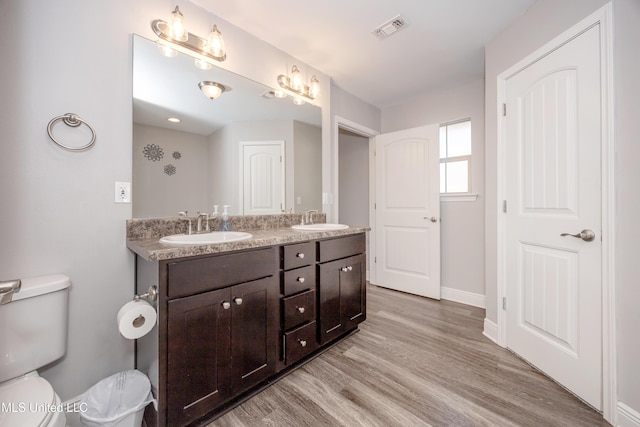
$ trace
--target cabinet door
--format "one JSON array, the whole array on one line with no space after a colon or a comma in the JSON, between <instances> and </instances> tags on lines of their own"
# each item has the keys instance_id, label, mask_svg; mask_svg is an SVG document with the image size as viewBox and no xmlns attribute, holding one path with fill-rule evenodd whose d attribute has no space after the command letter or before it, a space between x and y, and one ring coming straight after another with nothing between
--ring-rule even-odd
<instances>
[{"instance_id":1,"label":"cabinet door","mask_svg":"<svg viewBox=\"0 0 640 427\"><path fill-rule=\"evenodd\" d=\"M318 265L319 266L320 338L323 344L354 328L365 319L366 308L365 281L366 268L364 254L351 257Z\"/></svg>"},{"instance_id":2,"label":"cabinet door","mask_svg":"<svg viewBox=\"0 0 640 427\"><path fill-rule=\"evenodd\" d=\"M232 380L233 393L245 390L267 378L275 372L278 355L279 309L279 282L277 277L273 276L237 285L231 288L232 314L231 328Z\"/></svg>"},{"instance_id":3,"label":"cabinet door","mask_svg":"<svg viewBox=\"0 0 640 427\"><path fill-rule=\"evenodd\" d=\"M358 255L345 260L345 266L340 269L341 309L343 320L346 330L354 328L360 323L365 320L366 314L366 261L364 255Z\"/></svg>"},{"instance_id":4,"label":"cabinet door","mask_svg":"<svg viewBox=\"0 0 640 427\"><path fill-rule=\"evenodd\" d=\"M171 426L181 426L206 414L226 400L230 395L230 323L231 317L230 290L227 288L169 301L168 305L167 414L167 424Z\"/></svg>"}]
</instances>

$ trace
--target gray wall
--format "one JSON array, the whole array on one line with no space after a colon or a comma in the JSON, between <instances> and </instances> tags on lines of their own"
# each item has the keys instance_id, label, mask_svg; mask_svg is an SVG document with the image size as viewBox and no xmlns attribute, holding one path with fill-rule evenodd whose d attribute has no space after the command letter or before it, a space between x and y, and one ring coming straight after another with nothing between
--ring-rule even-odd
<instances>
[{"instance_id":1,"label":"gray wall","mask_svg":"<svg viewBox=\"0 0 640 427\"><path fill-rule=\"evenodd\" d=\"M472 192L478 194L477 200L472 202L452 201L441 201L441 273L443 290L443 297L449 298L452 290L471 293L474 301L481 301L485 294L484 271L484 210L485 196L484 173L484 120L484 80L476 80L454 88L421 95L400 105L388 107L382 110L382 131L389 132L430 124L439 124L459 119L470 118L472 125Z\"/></svg>"},{"instance_id":2,"label":"gray wall","mask_svg":"<svg viewBox=\"0 0 640 427\"><path fill-rule=\"evenodd\" d=\"M338 219L340 223L351 225L369 226L369 189L370 185L369 176L369 138L364 137L341 130L339 136L339 208L339 214Z\"/></svg>"},{"instance_id":3,"label":"gray wall","mask_svg":"<svg viewBox=\"0 0 640 427\"><path fill-rule=\"evenodd\" d=\"M294 157L293 162L294 174L294 199L293 204L286 207L289 209L293 208L296 213L302 213L309 209L322 210L322 169L321 130L319 127L300 122L294 121L293 126ZM300 198L302 204L298 204L298 197Z\"/></svg>"},{"instance_id":4,"label":"gray wall","mask_svg":"<svg viewBox=\"0 0 640 427\"><path fill-rule=\"evenodd\" d=\"M640 124L637 118L637 99L640 92L638 46L640 42L640 3L636 0L614 0L614 102L615 116L614 120L616 157L616 187L615 192L616 206L615 263L613 267L616 277L615 289L616 295L617 385L618 401L640 415L640 371L637 363L640 358L640 343L637 332L640 325L640 310L638 310L640 265L637 261L639 234L637 226L637 217L640 210L640 193L637 186L640 181L640 171L637 166L637 161L640 156L640 145L636 142L640 131ZM500 73L607 3L605 0L538 0L516 21L486 46L486 184L487 192L486 215L486 254L487 318L494 323L497 319L497 305L496 238L498 205L496 187L497 90L496 85L497 77Z\"/></svg>"},{"instance_id":5,"label":"gray wall","mask_svg":"<svg viewBox=\"0 0 640 427\"><path fill-rule=\"evenodd\" d=\"M189 211L190 215L195 215L197 211L206 211L210 209L209 204L209 142L208 137L196 134L139 124L133 124L133 181L132 186L133 202L133 218L176 217L178 211ZM149 144L156 144L162 148L164 156L160 161L153 161L144 156L143 150ZM168 175L163 168L168 165L173 165L176 169L174 175ZM174 152L180 153L178 160L172 156Z\"/></svg>"}]
</instances>

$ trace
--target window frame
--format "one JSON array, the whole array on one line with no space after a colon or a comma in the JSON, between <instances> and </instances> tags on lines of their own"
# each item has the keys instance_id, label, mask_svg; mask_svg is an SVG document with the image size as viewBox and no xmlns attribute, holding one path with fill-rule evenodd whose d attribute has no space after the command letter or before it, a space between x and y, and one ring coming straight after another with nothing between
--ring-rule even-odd
<instances>
[{"instance_id":1,"label":"window frame","mask_svg":"<svg viewBox=\"0 0 640 427\"><path fill-rule=\"evenodd\" d=\"M472 192L473 186L472 174L473 166L473 141L471 138L471 154L458 156L439 158L439 165L445 165L445 171L444 176L446 181L447 176L446 169L446 164L461 161L467 161L467 192L440 192L441 200L444 201L475 201L477 198L477 194ZM460 123L469 122L470 128L472 123L471 118L464 118L462 119L446 122L440 124L439 129ZM447 152L449 147L449 141L445 142ZM446 189L446 182L445 183L445 191Z\"/></svg>"}]
</instances>

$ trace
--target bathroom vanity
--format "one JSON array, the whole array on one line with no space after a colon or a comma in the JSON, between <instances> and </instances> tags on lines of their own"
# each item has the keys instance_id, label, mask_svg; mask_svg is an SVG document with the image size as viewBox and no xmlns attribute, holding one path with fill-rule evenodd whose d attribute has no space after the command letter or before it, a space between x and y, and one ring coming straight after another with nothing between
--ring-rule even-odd
<instances>
[{"instance_id":1,"label":"bathroom vanity","mask_svg":"<svg viewBox=\"0 0 640 427\"><path fill-rule=\"evenodd\" d=\"M259 230L248 230L254 237L243 241L211 245L178 246L159 244L157 236L147 237L128 232L128 247L137 254L137 293L143 293L151 285L157 285L158 326L136 342L136 367L150 376L158 403L157 413L150 404L144 417L150 426L203 425L237 405L354 332L366 316L365 273L365 228L350 228L338 231L300 232L280 224L268 229L263 224ZM279 221L296 215L275 215Z\"/></svg>"}]
</instances>

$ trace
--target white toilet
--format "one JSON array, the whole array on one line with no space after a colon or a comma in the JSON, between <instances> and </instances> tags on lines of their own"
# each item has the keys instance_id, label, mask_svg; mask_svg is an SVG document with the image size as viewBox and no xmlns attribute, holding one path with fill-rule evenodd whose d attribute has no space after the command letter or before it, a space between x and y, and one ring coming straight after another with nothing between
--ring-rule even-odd
<instances>
[{"instance_id":1,"label":"white toilet","mask_svg":"<svg viewBox=\"0 0 640 427\"><path fill-rule=\"evenodd\" d=\"M22 279L20 289L14 293L11 301L0 306L0 401L2 406L0 412L0 427L22 427L27 426L50 427L64 427L66 423L63 405L50 384L43 378L39 376L36 370L62 357L66 351L68 314L68 292L70 285L70 280L67 276L58 274L46 276Z\"/></svg>"}]
</instances>

